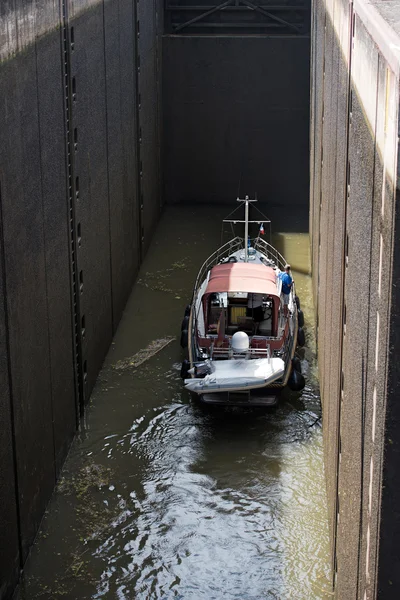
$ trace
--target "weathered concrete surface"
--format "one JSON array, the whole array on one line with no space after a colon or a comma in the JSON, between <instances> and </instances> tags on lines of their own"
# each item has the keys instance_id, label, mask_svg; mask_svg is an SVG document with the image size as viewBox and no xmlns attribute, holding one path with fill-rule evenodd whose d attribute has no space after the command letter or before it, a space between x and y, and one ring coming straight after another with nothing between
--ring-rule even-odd
<instances>
[{"instance_id":1,"label":"weathered concrete surface","mask_svg":"<svg viewBox=\"0 0 400 600\"><path fill-rule=\"evenodd\" d=\"M308 204L309 176L309 37L250 36L163 36L164 177L165 202L230 202L240 193L257 193L260 200L268 203L300 206Z\"/></svg>"},{"instance_id":2,"label":"weathered concrete surface","mask_svg":"<svg viewBox=\"0 0 400 600\"><path fill-rule=\"evenodd\" d=\"M111 265L113 320L114 331L121 316L131 287L131 283L138 269L140 254L139 223L139 187L137 163L137 151L136 88L136 73L133 67L136 63L135 11L131 0L119 0L119 2L109 2L104 5L105 25L106 82L107 100L108 164L109 189L112 202L110 208Z\"/></svg>"},{"instance_id":3,"label":"weathered concrete surface","mask_svg":"<svg viewBox=\"0 0 400 600\"><path fill-rule=\"evenodd\" d=\"M393 272L398 274L393 280L392 286L389 291L392 310L387 321L389 332L387 363L388 379L386 401L386 408L385 437L383 453L384 460L381 481L382 488L385 492L381 500L381 517L379 537L379 556L383 558L380 563L380 576L378 584L378 598L395 598L399 588L399 570L400 558L399 554L400 504L399 479L400 451L400 444L398 439L400 427L399 389L400 385L398 358L400 343L400 316L399 309L400 303L398 277L400 270L400 250L398 242L400 238L400 220L399 213L397 209L392 231L393 237L397 242L393 255ZM397 187L395 201L399 202L399 191Z\"/></svg>"},{"instance_id":4,"label":"weathered concrete surface","mask_svg":"<svg viewBox=\"0 0 400 600\"><path fill-rule=\"evenodd\" d=\"M74 395L73 356L73 337L71 329L71 302L69 265L70 261L68 246L66 242L68 213L66 202L66 149L64 135L64 114L63 87L60 75L62 67L62 58L60 52L60 33L56 35L41 37L36 44L37 98L40 133L40 164L41 184L39 188L42 196L45 256L45 269L48 319L48 338L51 370L52 406L54 437L54 449L56 461L56 477L59 473L74 432L76 423L76 406L71 400Z\"/></svg>"},{"instance_id":5,"label":"weathered concrete surface","mask_svg":"<svg viewBox=\"0 0 400 600\"><path fill-rule=\"evenodd\" d=\"M41 166L41 146L36 55L36 49L34 45L25 50L23 58L3 65L0 83L1 117L2 142L0 152L0 162L1 166L4 267L7 292L6 303L9 337L9 360L12 383L14 414L14 431L16 447L19 506L23 559L27 556L29 546L34 537L55 481L51 371L49 340L49 317L47 296L46 245ZM69 296L69 288L63 291Z\"/></svg>"},{"instance_id":6,"label":"weathered concrete surface","mask_svg":"<svg viewBox=\"0 0 400 600\"><path fill-rule=\"evenodd\" d=\"M17 505L17 496L15 486L15 470L13 436L13 425L11 396L12 392L9 383L9 364L7 314L5 310L6 292L4 274L4 249L0 241L0 424L0 503L1 507L0 522L0 598L6 597L6 595L17 583L20 562ZM2 220L1 187L0 190L0 240L2 240Z\"/></svg>"},{"instance_id":7,"label":"weathered concrete surface","mask_svg":"<svg viewBox=\"0 0 400 600\"><path fill-rule=\"evenodd\" d=\"M138 103L140 128L139 133L139 170L141 190L141 235L144 252L148 249L155 223L160 211L162 202L160 177L161 173L160 153L161 149L160 138L161 122L160 118L161 84L161 42L162 24L161 11L164 4L159 0L153 0L153 2L137 2L137 26L139 33L137 48L139 61L138 70Z\"/></svg>"},{"instance_id":8,"label":"weathered concrete surface","mask_svg":"<svg viewBox=\"0 0 400 600\"><path fill-rule=\"evenodd\" d=\"M88 11L82 13L73 21L74 33L74 48L71 54L71 69L70 76L74 79L76 92L72 107L72 124L78 135L77 149L75 153L74 172L75 180L79 178L78 196L75 203L75 213L76 223L81 225L82 239L81 246L77 250L78 268L82 285L79 297L80 319L85 319L85 334L82 338L82 360L85 365L85 401L89 397L106 352L112 338L111 266L110 247L110 211L108 191L107 145L107 114L105 72L105 56L103 21L103 5L99 4Z\"/></svg>"},{"instance_id":9,"label":"weathered concrete surface","mask_svg":"<svg viewBox=\"0 0 400 600\"><path fill-rule=\"evenodd\" d=\"M322 90L312 89L312 172L310 221L312 232L314 287L317 298L319 361L324 416L326 472L332 536L332 556L336 597L342 599L397 598L400 587L399 550L395 543L400 533L398 504L400 489L396 476L398 472L399 431L395 428L399 417L392 399L398 390L398 368L393 366L392 354L399 351L398 338L399 321L393 295L397 293L399 273L395 258L399 251L393 226L398 220L399 209L396 203L398 107L398 57L392 42L396 35L367 2L357 2L352 6L341 0L314 3L313 11L313 77L323 82ZM399 3L392 4L392 15Z\"/></svg>"},{"instance_id":10,"label":"weathered concrete surface","mask_svg":"<svg viewBox=\"0 0 400 600\"><path fill-rule=\"evenodd\" d=\"M0 5L0 341L0 498L2 507L0 521L0 599L9 598L33 540L73 436L81 408L88 399L126 301L145 247L140 232L139 198L144 187L147 246L160 209L159 124L159 56L152 50L160 44L158 1L146 2L142 30L149 30L143 35L142 62L146 76L140 83L142 112L138 111L138 48L137 5L134 0L22 1L7 0ZM139 130L145 148L146 184L139 179ZM82 386L76 384L80 374Z\"/></svg>"}]
</instances>

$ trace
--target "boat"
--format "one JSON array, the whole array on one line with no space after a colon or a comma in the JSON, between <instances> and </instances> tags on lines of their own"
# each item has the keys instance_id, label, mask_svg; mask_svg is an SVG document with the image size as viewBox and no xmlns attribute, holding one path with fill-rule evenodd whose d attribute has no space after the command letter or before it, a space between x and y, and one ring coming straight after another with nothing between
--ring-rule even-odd
<instances>
[{"instance_id":1,"label":"boat","mask_svg":"<svg viewBox=\"0 0 400 600\"><path fill-rule=\"evenodd\" d=\"M268 242L261 237L265 222L270 223L269 219L249 221L249 205L256 201L247 197L236 200L244 206L244 219L225 219L224 223L244 223L244 237L234 237L215 251L203 264L195 282L191 303L186 308L181 328L181 345L189 355L182 361L181 374L185 388L204 403L230 405L272 406L277 404L280 391L287 385L293 390L300 391L306 385L301 370L301 362L295 354L297 346L304 346L305 338L303 327L304 318L293 280L289 295L283 304L282 285L282 276L287 265L283 256ZM252 240L249 236L249 226L253 222L261 226L257 237Z\"/></svg>"}]
</instances>

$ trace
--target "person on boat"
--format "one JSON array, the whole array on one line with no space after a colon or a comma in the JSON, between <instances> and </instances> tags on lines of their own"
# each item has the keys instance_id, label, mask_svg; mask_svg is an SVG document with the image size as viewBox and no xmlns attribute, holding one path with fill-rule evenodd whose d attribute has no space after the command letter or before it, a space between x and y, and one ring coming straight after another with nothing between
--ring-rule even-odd
<instances>
[{"instance_id":1,"label":"person on boat","mask_svg":"<svg viewBox=\"0 0 400 600\"><path fill-rule=\"evenodd\" d=\"M279 275L282 282L282 287L281 291L282 295L284 311L284 315L287 316L290 293L292 287L293 281L291 274L291 268L289 264L285 264L284 272Z\"/></svg>"},{"instance_id":2,"label":"person on boat","mask_svg":"<svg viewBox=\"0 0 400 600\"><path fill-rule=\"evenodd\" d=\"M264 313L262 305L263 303L263 295L255 293L249 293L248 296L246 316L252 317L255 322L258 323L264 320Z\"/></svg>"}]
</instances>

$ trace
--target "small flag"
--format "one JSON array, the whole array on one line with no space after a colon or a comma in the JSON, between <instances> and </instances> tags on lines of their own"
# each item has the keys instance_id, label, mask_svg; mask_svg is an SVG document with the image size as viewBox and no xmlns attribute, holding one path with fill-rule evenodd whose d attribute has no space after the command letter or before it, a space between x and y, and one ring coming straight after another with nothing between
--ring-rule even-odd
<instances>
[{"instance_id":1,"label":"small flag","mask_svg":"<svg viewBox=\"0 0 400 600\"><path fill-rule=\"evenodd\" d=\"M264 229L264 225L263 222L260 226L260 228L259 233L263 235L265 233Z\"/></svg>"}]
</instances>

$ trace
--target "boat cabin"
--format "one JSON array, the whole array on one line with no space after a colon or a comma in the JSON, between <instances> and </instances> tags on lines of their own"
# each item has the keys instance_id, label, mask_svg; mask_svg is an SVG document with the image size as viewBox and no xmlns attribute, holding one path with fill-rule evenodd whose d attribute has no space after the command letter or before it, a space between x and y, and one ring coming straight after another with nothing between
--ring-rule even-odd
<instances>
[{"instance_id":1,"label":"boat cabin","mask_svg":"<svg viewBox=\"0 0 400 600\"><path fill-rule=\"evenodd\" d=\"M206 339L217 337L221 343L238 331L244 331L251 337L276 337L278 333L280 298L277 288L277 277L274 268L260 264L252 264L251 263L224 263L216 266L211 269L207 285L202 298L204 333ZM203 331L199 331L201 339L203 336Z\"/></svg>"}]
</instances>

